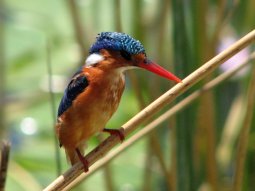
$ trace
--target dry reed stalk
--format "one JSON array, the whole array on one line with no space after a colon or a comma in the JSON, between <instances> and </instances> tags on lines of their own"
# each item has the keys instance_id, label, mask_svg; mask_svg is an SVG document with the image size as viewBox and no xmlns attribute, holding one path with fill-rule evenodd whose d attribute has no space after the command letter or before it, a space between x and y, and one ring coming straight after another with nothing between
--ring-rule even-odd
<instances>
[{"instance_id":1,"label":"dry reed stalk","mask_svg":"<svg viewBox=\"0 0 255 191\"><path fill-rule=\"evenodd\" d=\"M240 137L238 142L238 146L236 156L237 157L235 167L235 171L233 187L233 191L240 191L242 190L245 167L245 162L247 153L247 149L249 138L249 133L251 126L254 108L255 106L255 85L254 87L255 81L255 68L253 65L253 69L251 75L251 80L250 80L248 89L246 105L246 110L242 127Z\"/></svg>"},{"instance_id":2,"label":"dry reed stalk","mask_svg":"<svg viewBox=\"0 0 255 191\"><path fill-rule=\"evenodd\" d=\"M153 149L153 151L157 158L160 166L163 173L163 176L167 179L169 179L170 175L170 173L168 171L167 165L165 159L164 161L164 157L162 149L159 141L159 136L158 138L157 133L152 133L150 137L152 141L152 145L151 146ZM168 190L170 190L172 186L170 182L167 182Z\"/></svg>"},{"instance_id":3,"label":"dry reed stalk","mask_svg":"<svg viewBox=\"0 0 255 191\"><path fill-rule=\"evenodd\" d=\"M108 163L107 165L104 166L104 170L103 174L104 172L103 178L104 176L105 186L105 190L108 191L113 191L115 190L114 187L113 175L111 167Z\"/></svg>"},{"instance_id":4,"label":"dry reed stalk","mask_svg":"<svg viewBox=\"0 0 255 191\"><path fill-rule=\"evenodd\" d=\"M228 48L207 62L188 76L180 83L176 85L136 115L121 127L125 130L124 131L125 136L129 135L138 128L138 126L154 115L158 111L166 105L173 101L175 98L195 84L197 82L205 77L217 68L221 64L241 50L252 43L255 39L255 30L253 30ZM71 168L62 175L52 182L44 191L55 190L62 190L82 173L84 172L82 163L77 163ZM90 166L101 158L116 145L117 145L120 141L118 136L113 135L109 137L87 155L86 154L86 158Z\"/></svg>"},{"instance_id":5,"label":"dry reed stalk","mask_svg":"<svg viewBox=\"0 0 255 191\"><path fill-rule=\"evenodd\" d=\"M32 174L24 168L14 161L12 160L10 160L9 169L9 177L15 182L23 188L23 190L31 190L36 191L40 191L44 188L42 186L34 176L34 174Z\"/></svg>"},{"instance_id":6,"label":"dry reed stalk","mask_svg":"<svg viewBox=\"0 0 255 191\"><path fill-rule=\"evenodd\" d=\"M159 135L156 133L148 135L146 155L144 168L143 187L142 185L144 191L153 190L151 184L148 184L149 180L153 178L153 172L152 168L155 166L155 162L151 158L155 156L159 165L160 169L163 174L162 176L165 177L165 181L168 190L171 190L172 184L169 171L166 162L163 158L164 158L164 153L161 147ZM170 55L168 62L165 58L165 53L164 49L170 44L167 44L166 40L168 24L168 16L170 9L170 0L163 0L158 8L158 14L154 22L154 26L155 32L158 31L157 40L154 42L158 42L156 44L155 60L156 59L158 63L165 63L166 68L169 68L169 64L167 67L166 63L171 63ZM149 90L150 100L158 97L162 91L160 89L161 85L159 84L162 82L158 77L153 75L150 83ZM158 22L158 18L160 21L162 22Z\"/></svg>"},{"instance_id":7,"label":"dry reed stalk","mask_svg":"<svg viewBox=\"0 0 255 191\"><path fill-rule=\"evenodd\" d=\"M194 101L198 98L204 93L214 88L218 85L222 83L233 76L239 71L246 67L250 62L255 60L255 51L244 63L228 71L223 73L214 79L209 82L200 89L194 92L184 99L178 103L166 112L153 121L147 125L142 129L125 142L121 144L121 146L108 153L105 157L99 160L96 164L92 166L89 172L85 174L85 173L81 174L76 180L66 187L66 191L70 189L79 183L83 180L91 175L96 171L112 160L119 155L128 148L133 145L142 138L147 135L162 123L169 119L171 117L176 114Z\"/></svg>"},{"instance_id":8,"label":"dry reed stalk","mask_svg":"<svg viewBox=\"0 0 255 191\"><path fill-rule=\"evenodd\" d=\"M7 65L6 58L6 40L7 32L5 28L5 21L6 15L5 17L5 12L7 9L5 10L5 2L4 0L0 0L0 10L1 14L0 19L0 106L1 104L0 111L0 136L1 138L4 137L5 132L6 128L6 86L6 79L7 77L6 72L7 74L6 65Z\"/></svg>"},{"instance_id":9,"label":"dry reed stalk","mask_svg":"<svg viewBox=\"0 0 255 191\"><path fill-rule=\"evenodd\" d=\"M217 165L215 157L215 149L216 145L215 136L215 106L213 100L213 92L209 92L201 96L198 103L189 109L198 113L198 116L192 116L195 118L199 118L197 123L191 123L191 129L194 131L190 142L194 144L190 152L195 152L197 153L192 155L195 157L191 160L190 165L193 166L193 174L188 175L193 176L196 170L201 168L201 163L205 162L204 166L205 170L205 178L208 183L211 186L212 190L218 190L218 182ZM208 14L209 6L209 2L201 0L197 0L197 4L193 4L193 20L194 24L193 29L193 35L194 51L193 56L198 65L200 65L210 58L211 56L215 55L215 50L214 46L211 46L211 37L208 31L208 24L206 19ZM206 78L204 82L207 82L212 79L211 75ZM190 179L190 183L191 182L198 178L199 177ZM189 138L189 135L185 136ZM200 157L202 153L203 157ZM181 171L179 166L179 171ZM184 129L185 132L185 126Z\"/></svg>"},{"instance_id":10,"label":"dry reed stalk","mask_svg":"<svg viewBox=\"0 0 255 191\"><path fill-rule=\"evenodd\" d=\"M56 102L53 90L53 86L52 71L51 54L51 47L49 42L47 39L46 50L46 56L47 58L46 63L47 69L48 79L49 95L51 108L52 114L52 123L53 121L52 128L54 134L55 132L56 114L55 108L56 104ZM56 135L54 138L54 147L56 167L56 173L58 177L60 175L62 171L62 167L61 163L60 156L59 144Z\"/></svg>"},{"instance_id":11,"label":"dry reed stalk","mask_svg":"<svg viewBox=\"0 0 255 191\"><path fill-rule=\"evenodd\" d=\"M1 149L0 164L0 191L4 191L5 190L5 186L7 174L9 159L10 146L10 142L6 141L2 141Z\"/></svg>"},{"instance_id":12,"label":"dry reed stalk","mask_svg":"<svg viewBox=\"0 0 255 191\"><path fill-rule=\"evenodd\" d=\"M114 13L115 17L114 15L115 21L115 27L117 32L122 32L122 25L121 18L122 20L121 11L121 1L119 0L114 0L114 4L115 8L114 11L115 11Z\"/></svg>"},{"instance_id":13,"label":"dry reed stalk","mask_svg":"<svg viewBox=\"0 0 255 191\"><path fill-rule=\"evenodd\" d=\"M226 14L224 14L226 11L228 4L227 0L221 0L223 1L219 1L218 6L219 7L218 10L216 22L214 29L215 27L215 29L213 33L211 42L215 50L216 46L218 43L219 38L220 34L224 28L226 24L230 22L230 20L234 13L240 2L240 0L233 0L232 3L232 8L229 10L228 10Z\"/></svg>"},{"instance_id":14,"label":"dry reed stalk","mask_svg":"<svg viewBox=\"0 0 255 191\"><path fill-rule=\"evenodd\" d=\"M104 175L103 176L105 184L105 189L106 191L110 191L115 190L114 187L113 175L112 171L111 164L107 163L109 164L105 164L103 170ZM104 137L100 134L99 133L98 140L100 142L102 142L104 139Z\"/></svg>"},{"instance_id":15,"label":"dry reed stalk","mask_svg":"<svg viewBox=\"0 0 255 191\"><path fill-rule=\"evenodd\" d=\"M88 51L86 47L86 44L84 39L84 35L85 35L84 31L80 17L78 7L75 0L69 0L67 1L73 23L74 28L75 30L75 34L78 45L79 43L80 48L80 52L82 56L81 58L83 59L86 55Z\"/></svg>"}]
</instances>

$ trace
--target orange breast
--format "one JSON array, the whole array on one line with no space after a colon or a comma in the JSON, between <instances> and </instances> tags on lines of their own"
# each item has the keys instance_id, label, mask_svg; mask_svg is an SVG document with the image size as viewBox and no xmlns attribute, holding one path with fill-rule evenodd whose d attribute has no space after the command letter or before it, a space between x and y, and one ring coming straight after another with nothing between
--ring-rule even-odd
<instances>
[{"instance_id":1,"label":"orange breast","mask_svg":"<svg viewBox=\"0 0 255 191\"><path fill-rule=\"evenodd\" d=\"M89 86L79 95L77 97L72 104L72 105L61 117L61 121L58 125L58 131L59 139L62 145L66 147L72 148L76 148L82 142L86 140L98 132L105 128L106 124L116 110L119 104L121 96L123 92L124 88L124 77L122 73L116 71L108 72L93 70L86 68L84 72L85 72L88 78L89 82Z\"/></svg>"}]
</instances>

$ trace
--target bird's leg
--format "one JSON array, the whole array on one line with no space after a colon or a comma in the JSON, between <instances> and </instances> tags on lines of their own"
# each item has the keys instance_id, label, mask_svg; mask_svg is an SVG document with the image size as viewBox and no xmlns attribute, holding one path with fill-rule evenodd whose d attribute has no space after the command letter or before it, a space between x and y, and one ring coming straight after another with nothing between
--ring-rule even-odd
<instances>
[{"instance_id":1,"label":"bird's leg","mask_svg":"<svg viewBox=\"0 0 255 191\"><path fill-rule=\"evenodd\" d=\"M77 148L75 149L78 156L80 160L83 165L85 173L86 172L88 172L89 168L89 164L87 160L85 158L81 153L79 149Z\"/></svg>"},{"instance_id":2,"label":"bird's leg","mask_svg":"<svg viewBox=\"0 0 255 191\"><path fill-rule=\"evenodd\" d=\"M103 131L104 132L111 133L109 134L114 135L118 136L121 141L122 142L123 142L125 138L124 130L122 127L118 129L108 129L104 128Z\"/></svg>"}]
</instances>

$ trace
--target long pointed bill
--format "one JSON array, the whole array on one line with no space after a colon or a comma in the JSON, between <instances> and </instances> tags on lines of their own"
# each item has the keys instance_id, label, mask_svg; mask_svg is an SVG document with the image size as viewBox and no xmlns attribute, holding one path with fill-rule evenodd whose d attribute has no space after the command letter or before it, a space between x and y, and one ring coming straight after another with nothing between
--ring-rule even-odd
<instances>
[{"instance_id":1,"label":"long pointed bill","mask_svg":"<svg viewBox=\"0 0 255 191\"><path fill-rule=\"evenodd\" d=\"M178 83L182 82L182 80L177 77L173 74L163 68L157 64L149 60L145 60L147 61L144 63L139 63L138 66L154 73L170 80L174 81Z\"/></svg>"}]
</instances>

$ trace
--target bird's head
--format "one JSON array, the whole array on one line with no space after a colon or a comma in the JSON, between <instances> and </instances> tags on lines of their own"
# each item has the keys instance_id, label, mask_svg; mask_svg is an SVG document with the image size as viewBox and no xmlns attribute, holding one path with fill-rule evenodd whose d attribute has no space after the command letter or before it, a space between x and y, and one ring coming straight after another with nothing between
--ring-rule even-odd
<instances>
[{"instance_id":1,"label":"bird's head","mask_svg":"<svg viewBox=\"0 0 255 191\"><path fill-rule=\"evenodd\" d=\"M103 32L98 35L96 42L91 46L90 50L90 54L86 61L86 65L93 67L112 68L124 70L131 68L138 67L143 68L168 79L179 83L181 80L177 77L160 66L154 62L153 62L147 58L143 45L137 40L128 35L123 33L113 32Z\"/></svg>"}]
</instances>

